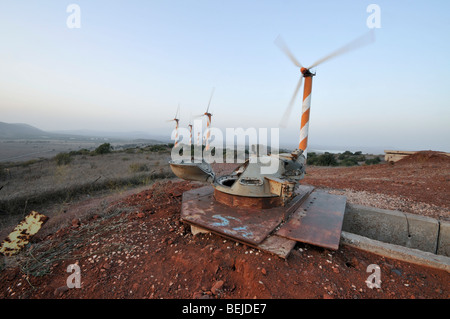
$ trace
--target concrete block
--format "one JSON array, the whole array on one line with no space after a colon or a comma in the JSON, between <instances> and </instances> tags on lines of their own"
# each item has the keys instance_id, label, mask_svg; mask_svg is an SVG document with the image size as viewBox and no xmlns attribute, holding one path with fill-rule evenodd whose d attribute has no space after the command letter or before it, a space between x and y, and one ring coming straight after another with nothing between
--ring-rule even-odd
<instances>
[{"instance_id":1,"label":"concrete block","mask_svg":"<svg viewBox=\"0 0 450 319\"><path fill-rule=\"evenodd\" d=\"M409 235L404 246L407 247L417 249L435 254L437 251L438 244L439 224L438 220L429 217L413 214L404 213L407 219L409 226Z\"/></svg>"},{"instance_id":2,"label":"concrete block","mask_svg":"<svg viewBox=\"0 0 450 319\"><path fill-rule=\"evenodd\" d=\"M423 216L405 213L397 211L387 210L358 205L347 204L342 230L351 233L359 235L383 242L421 250L433 253L436 253L439 228L439 222L435 219Z\"/></svg>"},{"instance_id":3,"label":"concrete block","mask_svg":"<svg viewBox=\"0 0 450 319\"><path fill-rule=\"evenodd\" d=\"M450 222L442 221L440 221L440 230L439 234L438 245L437 254L441 255L448 256L450 257Z\"/></svg>"}]
</instances>

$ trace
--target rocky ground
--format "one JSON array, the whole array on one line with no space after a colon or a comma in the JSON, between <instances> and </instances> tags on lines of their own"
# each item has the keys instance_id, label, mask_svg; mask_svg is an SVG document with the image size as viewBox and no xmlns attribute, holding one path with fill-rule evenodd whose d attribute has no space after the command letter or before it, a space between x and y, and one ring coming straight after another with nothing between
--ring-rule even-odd
<instances>
[{"instance_id":1,"label":"rocky ground","mask_svg":"<svg viewBox=\"0 0 450 319\"><path fill-rule=\"evenodd\" d=\"M70 299L117 298L148 299L206 299L255 298L296 299L304 298L325 299L450 299L450 276L448 272L390 259L343 245L336 252L300 243L286 260L213 234L191 234L189 226L182 224L180 219L181 193L203 185L174 179L156 182L151 187L132 194L123 194L120 198L113 196L103 202L102 210L73 219L71 225L55 232L35 237L33 243L17 256L3 258L0 274L0 298L25 298L34 299L47 298ZM304 183L347 195L350 202L381 207L446 219L450 217L450 160L429 155L422 158L414 158L393 164L386 163L372 166L327 168L309 167ZM369 288L365 281L370 276L366 268L372 264L380 265L381 273L381 288ZM77 264L81 273L81 288L67 288L67 266ZM90 206L79 203L79 209Z\"/></svg>"}]
</instances>

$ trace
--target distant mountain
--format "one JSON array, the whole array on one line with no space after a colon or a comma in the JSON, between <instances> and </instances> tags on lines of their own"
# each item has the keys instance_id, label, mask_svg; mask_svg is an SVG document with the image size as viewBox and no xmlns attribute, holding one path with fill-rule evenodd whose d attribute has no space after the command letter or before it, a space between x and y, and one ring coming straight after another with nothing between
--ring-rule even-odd
<instances>
[{"instance_id":1,"label":"distant mountain","mask_svg":"<svg viewBox=\"0 0 450 319\"><path fill-rule=\"evenodd\" d=\"M50 133L41 130L37 128L27 124L19 123L8 123L0 122L0 139L9 139L38 138L42 138L49 137Z\"/></svg>"},{"instance_id":2,"label":"distant mountain","mask_svg":"<svg viewBox=\"0 0 450 319\"><path fill-rule=\"evenodd\" d=\"M19 123L8 123L0 122L0 139L7 140L21 139L32 140L50 139L67 140L97 141L99 140L106 141L104 140L120 142L124 141L128 142L133 141L156 144L161 143L171 143L170 137L149 134L144 132L107 132L87 130L80 130L49 132L42 130L27 124Z\"/></svg>"},{"instance_id":3,"label":"distant mountain","mask_svg":"<svg viewBox=\"0 0 450 319\"><path fill-rule=\"evenodd\" d=\"M90 130L64 130L60 131L53 131L52 133L58 134L73 135L89 137L96 137L117 139L136 140L152 140L156 142L170 143L171 141L170 136L155 135L144 132L137 131L131 132L113 132Z\"/></svg>"}]
</instances>

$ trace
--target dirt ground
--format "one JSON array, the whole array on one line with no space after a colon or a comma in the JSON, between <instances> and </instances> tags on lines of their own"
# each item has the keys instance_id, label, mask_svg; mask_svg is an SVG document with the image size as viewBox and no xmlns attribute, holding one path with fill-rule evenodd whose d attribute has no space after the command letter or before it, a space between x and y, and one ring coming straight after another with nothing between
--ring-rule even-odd
<instances>
[{"instance_id":1,"label":"dirt ground","mask_svg":"<svg viewBox=\"0 0 450 319\"><path fill-rule=\"evenodd\" d=\"M180 223L181 194L186 191L203 185L174 179L156 182L149 188L103 201L104 209L83 219L74 219L70 225L52 233L34 237L34 241L25 251L14 257L3 257L4 266L0 273L0 298L37 299L45 298L72 299L116 298L133 299L242 299L264 298L283 299L450 299L450 273L443 271L387 258L343 245L334 251L298 243L287 260L223 238L213 234L191 234L189 226ZM353 194L352 201L358 201L358 195L363 196L362 203L377 202L377 196L382 196L386 208L393 203L404 203L405 211L414 210L415 205L425 205L423 211L436 218L449 218L450 158L427 156L400 162L358 167L309 167L303 183L347 194ZM81 288L68 289L67 284L67 267L74 263L80 267ZM369 288L366 282L370 274L366 268L373 263L380 267L381 288ZM79 209L86 207L79 203ZM216 171L223 168L216 166Z\"/></svg>"},{"instance_id":2,"label":"dirt ground","mask_svg":"<svg viewBox=\"0 0 450 319\"><path fill-rule=\"evenodd\" d=\"M348 201L367 206L377 206L378 208L395 209L405 212L418 214L446 220L450 220L450 157L439 152L423 151L394 162L368 166L348 167L320 167L316 166L308 167L306 176L302 182L313 185L317 187L333 189L335 193L340 193L348 196Z\"/></svg>"}]
</instances>

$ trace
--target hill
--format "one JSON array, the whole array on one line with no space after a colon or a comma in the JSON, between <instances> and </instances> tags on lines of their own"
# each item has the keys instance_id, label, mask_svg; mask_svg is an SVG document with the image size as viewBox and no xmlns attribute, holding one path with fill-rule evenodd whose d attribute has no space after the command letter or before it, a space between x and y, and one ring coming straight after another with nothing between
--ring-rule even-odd
<instances>
[{"instance_id":1,"label":"hill","mask_svg":"<svg viewBox=\"0 0 450 319\"><path fill-rule=\"evenodd\" d=\"M10 123L0 122L0 139L19 139L28 138L26 139L35 138L41 138L48 137L53 134L48 133L30 125L22 123Z\"/></svg>"}]
</instances>

